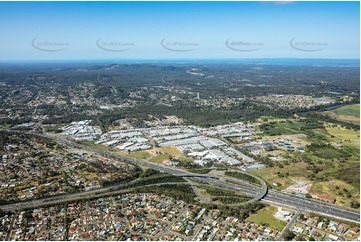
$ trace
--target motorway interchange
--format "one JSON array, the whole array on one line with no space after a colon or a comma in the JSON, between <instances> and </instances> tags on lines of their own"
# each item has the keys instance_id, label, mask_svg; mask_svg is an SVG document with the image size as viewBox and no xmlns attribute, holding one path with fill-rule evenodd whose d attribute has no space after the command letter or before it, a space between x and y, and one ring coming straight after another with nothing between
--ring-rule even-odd
<instances>
[{"instance_id":1,"label":"motorway interchange","mask_svg":"<svg viewBox=\"0 0 361 242\"><path fill-rule=\"evenodd\" d=\"M266 183L261 179L254 176L261 184L261 186L249 183L243 180L227 177L226 179L233 183L226 181L225 177L203 174L196 174L177 168L135 159L105 151L92 148L55 136L43 134L27 133L29 134L41 136L45 138L51 139L61 144L70 146L90 151L112 159L116 159L160 171L166 173L172 174L176 176L187 178L194 178L217 187L231 189L254 197L245 204L257 201L261 201L269 203L274 203L280 206L291 207L296 210L302 210L326 215L354 222L360 222L360 214L357 210L349 209L306 198L295 196L278 191L268 189ZM22 202L13 204L9 204L0 206L1 209L8 211L31 207L39 206L74 200L84 197L95 196L105 196L130 184L120 184L109 187L72 194L68 194L54 197Z\"/></svg>"}]
</instances>

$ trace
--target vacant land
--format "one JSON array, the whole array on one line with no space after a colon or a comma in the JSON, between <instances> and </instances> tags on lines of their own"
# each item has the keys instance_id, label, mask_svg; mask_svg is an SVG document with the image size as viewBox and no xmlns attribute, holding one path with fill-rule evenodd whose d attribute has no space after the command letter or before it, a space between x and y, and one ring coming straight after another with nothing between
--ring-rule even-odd
<instances>
[{"instance_id":1,"label":"vacant land","mask_svg":"<svg viewBox=\"0 0 361 242\"><path fill-rule=\"evenodd\" d=\"M218 204L226 204L237 205L240 203L245 202L251 199L251 197L249 197L243 194L240 194L234 191L226 189L213 188L209 187L204 187L206 188L197 188L203 196L209 198L213 203Z\"/></svg>"},{"instance_id":2,"label":"vacant land","mask_svg":"<svg viewBox=\"0 0 361 242\"><path fill-rule=\"evenodd\" d=\"M322 128L322 124L314 122L307 121L302 119L292 120L291 119L287 121L277 121L271 120L267 123L261 125L260 127L260 131L262 131L264 136L272 136L281 135L298 134L303 132L301 131L306 131L311 129Z\"/></svg>"},{"instance_id":3,"label":"vacant land","mask_svg":"<svg viewBox=\"0 0 361 242\"><path fill-rule=\"evenodd\" d=\"M344 181L336 179L333 180L325 182L315 182L312 187L311 190L312 193L320 193L328 195L333 197L336 198L336 204L345 205L345 204L349 204L353 201L355 201L359 200L359 198L358 189Z\"/></svg>"},{"instance_id":4,"label":"vacant land","mask_svg":"<svg viewBox=\"0 0 361 242\"><path fill-rule=\"evenodd\" d=\"M272 185L273 188L280 190L282 190L295 183L295 180L303 180L311 174L311 171L307 170L308 163L302 162L286 165L281 168L277 167L269 167L252 171L252 173L262 178Z\"/></svg>"},{"instance_id":5,"label":"vacant land","mask_svg":"<svg viewBox=\"0 0 361 242\"><path fill-rule=\"evenodd\" d=\"M170 156L166 154L160 154L158 155L157 155L151 158L149 161L157 163L163 163L164 161L168 161L170 158Z\"/></svg>"},{"instance_id":6,"label":"vacant land","mask_svg":"<svg viewBox=\"0 0 361 242\"><path fill-rule=\"evenodd\" d=\"M182 155L182 153L179 149L174 146L167 146L163 147L154 149L159 152L167 154L173 156L178 156Z\"/></svg>"},{"instance_id":7,"label":"vacant land","mask_svg":"<svg viewBox=\"0 0 361 242\"><path fill-rule=\"evenodd\" d=\"M335 138L340 140L341 142L345 143L349 143L351 144L359 147L360 137L360 132L358 131L342 128L343 127L332 125L326 125L325 128L327 132Z\"/></svg>"},{"instance_id":8,"label":"vacant land","mask_svg":"<svg viewBox=\"0 0 361 242\"><path fill-rule=\"evenodd\" d=\"M304 162L291 163L281 168L277 166L273 167L269 167L253 171L252 173L261 177L270 184L274 189L283 190L289 186L295 184L295 180L303 180L314 184L313 185L311 192L328 195L336 198L336 204L340 205L349 206L351 202L359 202L360 193L359 190L360 186L359 183L360 179L359 172L360 166L358 161L354 160L342 161L331 161L316 163L314 166Z\"/></svg>"},{"instance_id":9,"label":"vacant land","mask_svg":"<svg viewBox=\"0 0 361 242\"><path fill-rule=\"evenodd\" d=\"M326 114L337 120L354 124L360 124L360 104L355 104L353 105L349 105L338 108L334 110L324 112L324 114Z\"/></svg>"},{"instance_id":10,"label":"vacant land","mask_svg":"<svg viewBox=\"0 0 361 242\"><path fill-rule=\"evenodd\" d=\"M334 112L340 115L350 116L359 117L360 117L360 105L358 104L354 104L356 105L350 105L338 108L337 110L336 108Z\"/></svg>"},{"instance_id":11,"label":"vacant land","mask_svg":"<svg viewBox=\"0 0 361 242\"><path fill-rule=\"evenodd\" d=\"M253 222L257 224L261 224L262 225L271 227L280 231L285 227L287 223L284 221L279 220L274 217L274 215L277 211L277 209L276 207L268 206L260 210L255 214L251 214L246 220L246 221Z\"/></svg>"},{"instance_id":12,"label":"vacant land","mask_svg":"<svg viewBox=\"0 0 361 242\"><path fill-rule=\"evenodd\" d=\"M124 155L137 159L146 159L150 157L150 154L144 151L132 151L134 152L130 152Z\"/></svg>"},{"instance_id":13,"label":"vacant land","mask_svg":"<svg viewBox=\"0 0 361 242\"><path fill-rule=\"evenodd\" d=\"M347 206L359 202L360 174L359 176L360 162L360 156L359 131L345 128L333 123L309 122L306 120L292 120L285 122L271 122L264 124L260 127L265 138L275 139L280 134L302 133L308 135L305 139L305 153L289 153L282 156L286 159L273 162L274 167L269 167L271 166L251 172L267 181L275 189L282 190L295 183L296 180L302 180L313 183L312 192L331 196L336 199L336 204Z\"/></svg>"},{"instance_id":14,"label":"vacant land","mask_svg":"<svg viewBox=\"0 0 361 242\"><path fill-rule=\"evenodd\" d=\"M172 146L167 146L169 147L164 147L156 148L148 150L141 151L123 152L118 151L117 153L137 159L144 159L148 160L152 162L161 163L168 161L171 158L181 158L182 154L176 147Z\"/></svg>"}]
</instances>

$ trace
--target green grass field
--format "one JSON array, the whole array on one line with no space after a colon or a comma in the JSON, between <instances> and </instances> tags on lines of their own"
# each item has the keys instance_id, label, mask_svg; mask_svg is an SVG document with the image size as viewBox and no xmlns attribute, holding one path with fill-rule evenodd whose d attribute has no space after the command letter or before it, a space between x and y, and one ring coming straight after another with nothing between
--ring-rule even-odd
<instances>
[{"instance_id":1,"label":"green grass field","mask_svg":"<svg viewBox=\"0 0 361 242\"><path fill-rule=\"evenodd\" d=\"M328 160L336 159L340 159L344 157L348 157L349 155L346 151L341 148L336 148L331 145L328 145L324 144L320 145L316 143L312 143L312 144L308 146L307 151L311 153L312 155L317 157L320 158Z\"/></svg>"},{"instance_id":2,"label":"green grass field","mask_svg":"<svg viewBox=\"0 0 361 242\"><path fill-rule=\"evenodd\" d=\"M312 123L302 122L302 120L295 121L293 120L288 120L290 121L274 122L270 122L266 124L260 125L260 129L263 133L263 135L270 136L279 135L296 134L301 133L305 130L313 129L322 127L323 126L317 123Z\"/></svg>"},{"instance_id":3,"label":"green grass field","mask_svg":"<svg viewBox=\"0 0 361 242\"><path fill-rule=\"evenodd\" d=\"M150 155L148 152L144 151L135 151L131 152L124 155L137 159L147 159L151 156Z\"/></svg>"},{"instance_id":4,"label":"green grass field","mask_svg":"<svg viewBox=\"0 0 361 242\"><path fill-rule=\"evenodd\" d=\"M167 154L159 154L161 155L157 155L150 159L149 161L157 163L162 163L164 161L169 160L169 155Z\"/></svg>"},{"instance_id":5,"label":"green grass field","mask_svg":"<svg viewBox=\"0 0 361 242\"><path fill-rule=\"evenodd\" d=\"M360 143L360 133L359 131L351 130L336 126L333 127L327 126L325 128L328 133L333 136L341 142L345 143L349 143L358 147L359 147Z\"/></svg>"},{"instance_id":6,"label":"green grass field","mask_svg":"<svg viewBox=\"0 0 361 242\"><path fill-rule=\"evenodd\" d=\"M188 169L189 172L201 174L206 174L210 172L211 170L208 168L204 168L200 169Z\"/></svg>"},{"instance_id":7,"label":"green grass field","mask_svg":"<svg viewBox=\"0 0 361 242\"><path fill-rule=\"evenodd\" d=\"M273 215L277 212L277 208L276 207L268 206L264 208L256 212L258 213L254 214L251 214L246 220L246 221L255 223L265 225L278 230L281 231L285 227L287 223L284 221L279 220L274 217Z\"/></svg>"},{"instance_id":8,"label":"green grass field","mask_svg":"<svg viewBox=\"0 0 361 242\"><path fill-rule=\"evenodd\" d=\"M360 124L360 106L359 104L355 104L353 105L349 105L338 108L334 110L323 112L323 113L328 115L337 120L354 124Z\"/></svg>"},{"instance_id":9,"label":"green grass field","mask_svg":"<svg viewBox=\"0 0 361 242\"><path fill-rule=\"evenodd\" d=\"M176 156L180 156L182 153L179 149L174 146L166 146L164 147L156 148L155 150L169 155Z\"/></svg>"},{"instance_id":10,"label":"green grass field","mask_svg":"<svg viewBox=\"0 0 361 242\"><path fill-rule=\"evenodd\" d=\"M359 117L360 117L360 105L358 104L354 105L350 105L342 107L339 108L334 110L334 112L340 115L350 116Z\"/></svg>"},{"instance_id":11,"label":"green grass field","mask_svg":"<svg viewBox=\"0 0 361 242\"><path fill-rule=\"evenodd\" d=\"M301 162L299 163L298 163L286 165L282 168L276 167L269 167L252 171L250 172L260 177L273 186L273 183L278 184L281 186L273 187L280 190L282 190L293 184L294 184L294 180L306 180L307 176L312 172L306 169L307 165L306 163ZM278 175L278 172L283 175L288 174L288 176L284 176L284 177Z\"/></svg>"}]
</instances>

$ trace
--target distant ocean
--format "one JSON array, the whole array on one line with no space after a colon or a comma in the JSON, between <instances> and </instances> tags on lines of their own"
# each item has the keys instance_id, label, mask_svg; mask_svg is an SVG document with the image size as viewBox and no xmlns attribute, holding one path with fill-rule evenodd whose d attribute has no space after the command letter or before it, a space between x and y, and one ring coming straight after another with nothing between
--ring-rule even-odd
<instances>
[{"instance_id":1,"label":"distant ocean","mask_svg":"<svg viewBox=\"0 0 361 242\"><path fill-rule=\"evenodd\" d=\"M336 67L360 67L360 59L301 59L279 58L268 58L266 59L200 59L166 60L114 60L114 62L123 63L141 63L164 64L190 64L188 63L195 64L241 64L264 65L279 65L310 66L316 66L323 67L321 66Z\"/></svg>"},{"instance_id":2,"label":"distant ocean","mask_svg":"<svg viewBox=\"0 0 361 242\"><path fill-rule=\"evenodd\" d=\"M220 59L198 60L194 59L194 60L168 60L157 61L160 63L180 63L184 64L189 63L212 64L236 64L240 63L242 64L263 65L279 65L310 66L317 66L321 67L324 66L333 67L331 66L338 67L360 67L360 59L296 59L276 58L274 59L270 58L268 59Z\"/></svg>"},{"instance_id":3,"label":"distant ocean","mask_svg":"<svg viewBox=\"0 0 361 242\"><path fill-rule=\"evenodd\" d=\"M325 66L346 67L359 67L360 65L360 60L358 59L257 59L251 60L253 59L249 59L245 60L238 60L242 63L246 63L264 65L298 65L317 66L321 66L319 67Z\"/></svg>"},{"instance_id":4,"label":"distant ocean","mask_svg":"<svg viewBox=\"0 0 361 242\"><path fill-rule=\"evenodd\" d=\"M191 64L228 64L271 65L286 65L301 66L330 67L360 67L360 59L313 59L279 58L266 58L264 59L109 59L87 60L59 60L39 61L41 60L33 61L0 61L0 65L9 64L54 64L59 63L66 64L75 63L84 65L91 64L117 64L115 63L124 64L157 64L161 65L174 64L184 65Z\"/></svg>"}]
</instances>

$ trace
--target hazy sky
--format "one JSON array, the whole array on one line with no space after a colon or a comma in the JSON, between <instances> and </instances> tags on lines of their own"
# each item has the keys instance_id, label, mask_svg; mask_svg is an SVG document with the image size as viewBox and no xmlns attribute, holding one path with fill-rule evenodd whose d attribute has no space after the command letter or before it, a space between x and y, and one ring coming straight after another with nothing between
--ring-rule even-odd
<instances>
[{"instance_id":1,"label":"hazy sky","mask_svg":"<svg viewBox=\"0 0 361 242\"><path fill-rule=\"evenodd\" d=\"M179 2L0 2L0 60L60 60L83 59L175 59L198 58L359 58L360 47L359 2Z\"/></svg>"}]
</instances>

